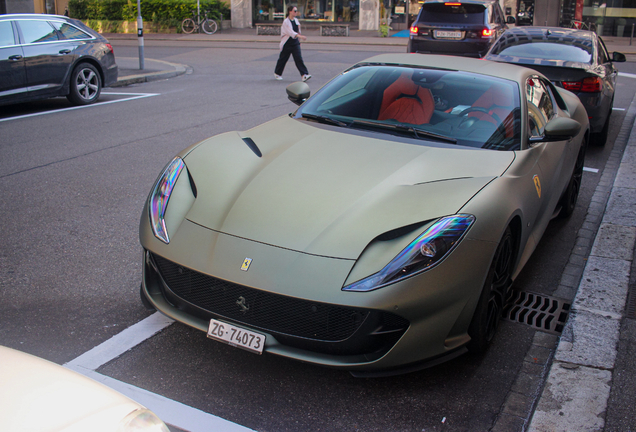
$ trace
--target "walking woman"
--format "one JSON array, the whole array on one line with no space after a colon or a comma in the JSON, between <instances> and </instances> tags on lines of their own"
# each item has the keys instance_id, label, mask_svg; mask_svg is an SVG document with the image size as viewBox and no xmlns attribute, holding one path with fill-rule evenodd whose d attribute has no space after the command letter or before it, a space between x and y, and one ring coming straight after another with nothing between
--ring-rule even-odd
<instances>
[{"instance_id":1,"label":"walking woman","mask_svg":"<svg viewBox=\"0 0 636 432\"><path fill-rule=\"evenodd\" d=\"M288 9L287 16L281 27L281 32L280 55L275 68L275 80L282 80L283 71L291 54L302 77L302 81L306 81L311 78L305 65L302 58L299 39L305 41L306 37L300 34L300 24L296 17L298 12L297 7L293 6Z\"/></svg>"}]
</instances>

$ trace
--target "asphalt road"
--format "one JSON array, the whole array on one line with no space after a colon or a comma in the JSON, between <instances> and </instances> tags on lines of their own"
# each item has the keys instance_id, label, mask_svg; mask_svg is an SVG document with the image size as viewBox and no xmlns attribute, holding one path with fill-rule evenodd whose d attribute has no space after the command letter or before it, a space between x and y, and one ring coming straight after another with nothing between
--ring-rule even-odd
<instances>
[{"instance_id":1,"label":"asphalt road","mask_svg":"<svg viewBox=\"0 0 636 432\"><path fill-rule=\"evenodd\" d=\"M0 108L0 320L0 343L62 364L67 363L150 315L139 302L141 253L136 232L144 201L159 171L178 151L211 135L231 130L244 130L295 109L285 96L285 86L299 77L291 60L281 83L273 79L273 69L278 53L275 44L213 44L206 42L146 42L145 56L190 66L190 73L176 78L103 91L102 104L70 111L65 98ZM357 379L342 371L319 368L267 355L258 356L206 339L205 334L176 323L99 368L97 372L258 431L478 431L491 429L519 370L536 330L522 324L503 322L491 348L482 356L465 356L429 370L391 378ZM570 220L552 222L534 255L515 284L515 288L549 295L556 289L598 180L636 89L634 78L620 76L607 146L588 150L586 166L600 172L585 171L579 204ZM304 45L303 55L313 77L309 83L313 91L348 65L375 54L378 47L340 47ZM136 57L136 41L116 41L115 56ZM636 73L636 62L617 65L622 72ZM401 47L382 50L401 52Z\"/></svg>"}]
</instances>

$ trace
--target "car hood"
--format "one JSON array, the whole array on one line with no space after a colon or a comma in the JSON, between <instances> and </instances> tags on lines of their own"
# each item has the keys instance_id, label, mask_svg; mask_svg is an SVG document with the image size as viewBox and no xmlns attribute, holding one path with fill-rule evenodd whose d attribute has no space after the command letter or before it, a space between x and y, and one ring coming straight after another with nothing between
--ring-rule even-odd
<instances>
[{"instance_id":1,"label":"car hood","mask_svg":"<svg viewBox=\"0 0 636 432\"><path fill-rule=\"evenodd\" d=\"M385 134L361 132L297 120L285 116L245 132L231 132L207 139L188 152L184 159L197 190L197 198L185 217L192 222L215 231L279 247L322 256L350 259L356 259L371 240L390 230L456 213L481 189L507 169L514 159L514 152L500 152L405 139ZM248 146L249 138L257 148Z\"/></svg>"}]
</instances>

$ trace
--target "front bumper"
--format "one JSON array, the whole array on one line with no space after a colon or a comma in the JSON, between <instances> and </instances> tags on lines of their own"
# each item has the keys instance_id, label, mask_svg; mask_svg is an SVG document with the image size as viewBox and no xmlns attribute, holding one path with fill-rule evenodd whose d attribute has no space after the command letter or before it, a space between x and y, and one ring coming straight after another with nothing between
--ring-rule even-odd
<instances>
[{"instance_id":1,"label":"front bumper","mask_svg":"<svg viewBox=\"0 0 636 432\"><path fill-rule=\"evenodd\" d=\"M142 291L155 308L171 318L206 332L211 318L229 322L266 335L265 352L315 364L357 371L389 370L424 361L456 355L469 339L466 331L474 310L494 248L490 242L465 239L450 256L435 269L378 290L362 293L341 291L341 285L352 266L351 262L324 257L312 256L214 232L185 220L169 246L160 242L141 224L141 241L146 250L144 257ZM246 299L255 315L247 317L235 303L240 296ZM241 272L238 267L247 255L254 260L249 272ZM208 245L214 245L217 253L209 254Z\"/></svg>"}]
</instances>

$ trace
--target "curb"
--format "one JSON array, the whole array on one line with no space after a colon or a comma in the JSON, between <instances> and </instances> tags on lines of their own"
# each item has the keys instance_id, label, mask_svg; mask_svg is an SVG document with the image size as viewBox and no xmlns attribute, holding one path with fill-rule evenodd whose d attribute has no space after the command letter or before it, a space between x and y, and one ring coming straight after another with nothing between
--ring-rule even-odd
<instances>
[{"instance_id":1,"label":"curb","mask_svg":"<svg viewBox=\"0 0 636 432\"><path fill-rule=\"evenodd\" d=\"M175 69L174 70L160 71L156 72L144 73L119 77L116 83L113 84L109 87L121 87L137 83L141 83L171 78L187 73L191 68L190 66L158 60L151 60L163 64Z\"/></svg>"},{"instance_id":2,"label":"curb","mask_svg":"<svg viewBox=\"0 0 636 432\"><path fill-rule=\"evenodd\" d=\"M621 157L636 160L636 95L631 103L591 201L583 224L577 234L577 239L554 296L573 301L568 323L560 337L537 331L516 379L492 428L491 432L525 431L540 432L551 430L602 431L619 339L621 318L627 290L636 234L634 219L622 215L619 209L629 207L629 198L636 202L633 184L621 179L631 172L626 162L621 163ZM619 189L626 189L630 185L632 193L626 198L619 198ZM620 286L620 292L616 293L616 286Z\"/></svg>"},{"instance_id":3,"label":"curb","mask_svg":"<svg viewBox=\"0 0 636 432\"><path fill-rule=\"evenodd\" d=\"M580 231L588 230L590 223L598 223L598 229L573 302L570 317L561 337L555 353L553 362L528 430L534 432L552 429L586 431L602 431L605 425L605 417L612 384L622 321L636 242L636 225L626 210L634 200L636 192L630 179L634 175L633 161L636 156L636 129L633 124L636 113L636 96L631 104L589 208L584 225Z\"/></svg>"}]
</instances>

